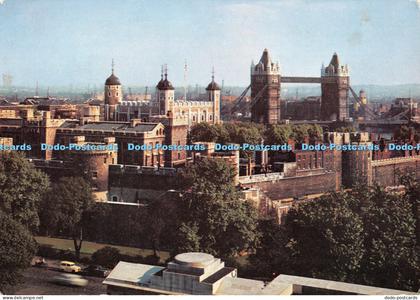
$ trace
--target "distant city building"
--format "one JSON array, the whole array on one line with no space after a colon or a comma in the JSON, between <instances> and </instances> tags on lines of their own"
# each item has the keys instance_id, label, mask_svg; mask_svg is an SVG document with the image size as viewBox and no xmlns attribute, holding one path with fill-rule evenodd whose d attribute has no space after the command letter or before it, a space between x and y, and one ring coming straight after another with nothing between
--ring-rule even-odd
<instances>
[{"instance_id":1,"label":"distant city building","mask_svg":"<svg viewBox=\"0 0 420 300\"><path fill-rule=\"evenodd\" d=\"M2 74L2 81L3 87L7 89L12 87L13 83L13 76L9 74Z\"/></svg>"}]
</instances>

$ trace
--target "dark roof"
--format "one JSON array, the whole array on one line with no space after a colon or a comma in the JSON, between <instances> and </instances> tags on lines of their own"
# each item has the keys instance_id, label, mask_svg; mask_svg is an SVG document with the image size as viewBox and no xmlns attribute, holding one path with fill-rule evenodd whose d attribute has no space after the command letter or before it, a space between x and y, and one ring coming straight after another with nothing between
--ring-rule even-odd
<instances>
[{"instance_id":1,"label":"dark roof","mask_svg":"<svg viewBox=\"0 0 420 300\"><path fill-rule=\"evenodd\" d=\"M162 89L163 85L163 81L164 81L162 77L161 79L158 83L156 87L156 88L161 89Z\"/></svg>"},{"instance_id":2,"label":"dark roof","mask_svg":"<svg viewBox=\"0 0 420 300\"><path fill-rule=\"evenodd\" d=\"M136 126L131 128L127 128L126 131L144 132L148 132L153 130L157 125L158 124L152 123L141 123L137 125Z\"/></svg>"},{"instance_id":3,"label":"dark roof","mask_svg":"<svg viewBox=\"0 0 420 300\"><path fill-rule=\"evenodd\" d=\"M128 126L127 125L122 123L89 123L78 127L78 129L95 130L118 130L123 129Z\"/></svg>"},{"instance_id":4,"label":"dark roof","mask_svg":"<svg viewBox=\"0 0 420 300\"><path fill-rule=\"evenodd\" d=\"M79 122L80 121L73 121L67 120L62 124L61 123L60 128L76 128L78 126Z\"/></svg>"},{"instance_id":5,"label":"dark roof","mask_svg":"<svg viewBox=\"0 0 420 300\"><path fill-rule=\"evenodd\" d=\"M265 48L261 57L260 61L265 67L271 64L271 59L267 48Z\"/></svg>"},{"instance_id":6,"label":"dark roof","mask_svg":"<svg viewBox=\"0 0 420 300\"><path fill-rule=\"evenodd\" d=\"M330 65L333 65L335 68L335 70L338 70L340 65L339 62L338 56L337 53L334 53L334 54L330 62Z\"/></svg>"},{"instance_id":7,"label":"dark roof","mask_svg":"<svg viewBox=\"0 0 420 300\"><path fill-rule=\"evenodd\" d=\"M111 131L116 131L139 132L148 132L153 130L158 124L159 123L141 123L133 127L130 127L130 125L126 123L108 122L101 122L97 123L89 123L76 128L78 129L85 130Z\"/></svg>"},{"instance_id":8,"label":"dark roof","mask_svg":"<svg viewBox=\"0 0 420 300\"><path fill-rule=\"evenodd\" d=\"M165 78L166 79L161 79L158 84L157 87L160 90L174 90L174 87L173 87L171 82L167 79L166 75Z\"/></svg>"},{"instance_id":9,"label":"dark roof","mask_svg":"<svg viewBox=\"0 0 420 300\"><path fill-rule=\"evenodd\" d=\"M6 100L6 99L0 99L0 106L6 106L15 105L10 103Z\"/></svg>"},{"instance_id":10,"label":"dark roof","mask_svg":"<svg viewBox=\"0 0 420 300\"><path fill-rule=\"evenodd\" d=\"M105 85L121 85L121 83L118 77L113 74L115 73L112 73L111 76L109 76L106 80Z\"/></svg>"},{"instance_id":11,"label":"dark roof","mask_svg":"<svg viewBox=\"0 0 420 300\"><path fill-rule=\"evenodd\" d=\"M206 89L207 91L214 90L220 90L220 88L218 84L214 81L214 77L211 82L208 85Z\"/></svg>"}]
</instances>

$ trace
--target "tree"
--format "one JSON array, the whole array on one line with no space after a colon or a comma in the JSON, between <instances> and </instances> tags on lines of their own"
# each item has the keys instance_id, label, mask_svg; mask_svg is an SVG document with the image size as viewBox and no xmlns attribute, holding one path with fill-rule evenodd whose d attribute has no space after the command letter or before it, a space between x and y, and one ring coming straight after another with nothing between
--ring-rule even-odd
<instances>
[{"instance_id":1,"label":"tree","mask_svg":"<svg viewBox=\"0 0 420 300\"><path fill-rule=\"evenodd\" d=\"M178 230L175 249L177 253L192 252L196 252L200 250L200 238L198 234L198 224L194 222L189 224L181 223Z\"/></svg>"},{"instance_id":2,"label":"tree","mask_svg":"<svg viewBox=\"0 0 420 300\"><path fill-rule=\"evenodd\" d=\"M250 256L249 261L249 269L255 276L269 278L273 278L280 274L289 274L293 272L290 269L290 252L287 246L289 242L287 234L284 227L276 223L275 220L269 219L267 220L260 220L258 226L258 230L261 234L260 242L256 249L256 253Z\"/></svg>"},{"instance_id":3,"label":"tree","mask_svg":"<svg viewBox=\"0 0 420 300\"><path fill-rule=\"evenodd\" d=\"M310 143L322 142L323 140L323 129L317 124L311 124L313 125L309 125L307 130L309 138Z\"/></svg>"},{"instance_id":4,"label":"tree","mask_svg":"<svg viewBox=\"0 0 420 300\"><path fill-rule=\"evenodd\" d=\"M348 196L344 193L324 196L314 201L303 203L293 207L289 212L286 219L286 229L289 236L289 244L292 268L299 275L307 276L331 280L346 281L350 281L354 280L353 274L355 274L359 271L364 252L363 237L363 224L361 218L355 213L351 209L347 200Z\"/></svg>"},{"instance_id":5,"label":"tree","mask_svg":"<svg viewBox=\"0 0 420 300\"><path fill-rule=\"evenodd\" d=\"M95 264L103 266L109 268L114 268L116 264L120 261L121 256L120 252L117 248L108 246L106 246L96 251L92 254L92 260L93 264Z\"/></svg>"},{"instance_id":6,"label":"tree","mask_svg":"<svg viewBox=\"0 0 420 300\"><path fill-rule=\"evenodd\" d=\"M309 134L308 132L309 126L305 124L301 124L303 125L295 125L292 127L293 133L292 132L292 137L297 144L301 144L306 142L306 138L309 138Z\"/></svg>"},{"instance_id":7,"label":"tree","mask_svg":"<svg viewBox=\"0 0 420 300\"><path fill-rule=\"evenodd\" d=\"M252 204L246 201L240 200L239 195L235 188L233 181L235 174L234 170L225 161L209 159L204 158L195 164L188 167L184 175L189 183L181 199L179 207L182 211L178 216L183 216L182 222L186 225L178 226L178 228L184 228L188 224L194 224L185 235L190 244L199 244L199 250L218 255L222 257L229 257L237 255L241 251L246 250L255 246L259 237L257 230L257 210Z\"/></svg>"},{"instance_id":8,"label":"tree","mask_svg":"<svg viewBox=\"0 0 420 300\"><path fill-rule=\"evenodd\" d=\"M369 194L369 200L366 205L361 204L364 232L364 247L366 250L362 263L361 277L363 277L363 283L373 285L399 289L416 291L419 287L420 270L419 259L416 249L415 218L413 214L412 207L407 196L388 193L378 187L374 187Z\"/></svg>"},{"instance_id":9,"label":"tree","mask_svg":"<svg viewBox=\"0 0 420 300\"><path fill-rule=\"evenodd\" d=\"M191 127L190 136L190 140L193 142L214 142L218 139L218 134L216 128L212 125L208 123L203 122L194 125Z\"/></svg>"},{"instance_id":10,"label":"tree","mask_svg":"<svg viewBox=\"0 0 420 300\"><path fill-rule=\"evenodd\" d=\"M0 211L0 290L2 290L8 285L15 285L19 280L21 276L21 272L29 266L32 259L36 252L36 243L28 230L22 225L3 212Z\"/></svg>"},{"instance_id":11,"label":"tree","mask_svg":"<svg viewBox=\"0 0 420 300\"><path fill-rule=\"evenodd\" d=\"M415 218L416 238L416 243L418 248L420 248L420 183L416 179L415 173L409 173L400 177L400 182L404 185L405 189L405 193L409 202L410 202L412 209L412 214Z\"/></svg>"},{"instance_id":12,"label":"tree","mask_svg":"<svg viewBox=\"0 0 420 300\"><path fill-rule=\"evenodd\" d=\"M52 188L43 202L42 221L44 226L53 230L57 233L67 235L73 238L76 258L80 258L80 251L83 240L83 228L87 226L86 222L86 214L92 206L94 202L90 185L82 177L61 177L58 182L53 184Z\"/></svg>"},{"instance_id":13,"label":"tree","mask_svg":"<svg viewBox=\"0 0 420 300\"><path fill-rule=\"evenodd\" d=\"M398 140L409 140L412 132L414 131L414 128L411 128L405 125L399 127L398 128L394 133L394 138Z\"/></svg>"},{"instance_id":14,"label":"tree","mask_svg":"<svg viewBox=\"0 0 420 300\"><path fill-rule=\"evenodd\" d=\"M0 154L0 210L32 231L36 230L39 224L38 209L42 198L47 191L49 186L49 182L48 178L45 174L38 170L25 158L23 154L12 151L8 153L7 152Z\"/></svg>"},{"instance_id":15,"label":"tree","mask_svg":"<svg viewBox=\"0 0 420 300\"><path fill-rule=\"evenodd\" d=\"M287 144L292 135L292 127L289 125L280 125L274 124L276 125L270 125L266 130L264 133L265 139L265 143L273 145L278 144Z\"/></svg>"},{"instance_id":16,"label":"tree","mask_svg":"<svg viewBox=\"0 0 420 300\"><path fill-rule=\"evenodd\" d=\"M260 246L252 260L262 267L257 270L262 275L284 272L305 276L399 289L417 291L420 286L419 249L416 245L415 220L419 211L413 209L412 202L418 199L418 186L412 178L406 184L406 194L388 192L378 187L357 186L350 191L330 194L314 200L296 205L289 211L283 228L273 229L273 225L264 227Z\"/></svg>"},{"instance_id":17,"label":"tree","mask_svg":"<svg viewBox=\"0 0 420 300\"><path fill-rule=\"evenodd\" d=\"M224 125L229 135L229 140L231 143L242 144L261 144L263 137L263 129L262 125L253 123L247 123L243 122L241 123L229 123ZM250 161L252 157L254 151L243 150L239 151L241 156L246 158Z\"/></svg>"}]
</instances>

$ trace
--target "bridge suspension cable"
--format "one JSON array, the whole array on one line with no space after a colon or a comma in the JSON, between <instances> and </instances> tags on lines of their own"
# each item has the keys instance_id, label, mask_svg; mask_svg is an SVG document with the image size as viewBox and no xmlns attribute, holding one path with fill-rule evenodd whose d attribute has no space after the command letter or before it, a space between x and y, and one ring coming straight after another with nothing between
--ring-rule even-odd
<instances>
[{"instance_id":1,"label":"bridge suspension cable","mask_svg":"<svg viewBox=\"0 0 420 300\"><path fill-rule=\"evenodd\" d=\"M236 112L239 108L239 107L249 90L251 86L252 85L250 85L245 88L245 89L240 95L239 97L234 100L234 106L232 107L230 112L232 113Z\"/></svg>"},{"instance_id":2,"label":"bridge suspension cable","mask_svg":"<svg viewBox=\"0 0 420 300\"><path fill-rule=\"evenodd\" d=\"M361 105L366 112L372 117L375 119L377 119L381 117L375 113L369 106L361 101L357 94L352 88L350 85L349 88L351 92L353 97L356 101L357 103Z\"/></svg>"}]
</instances>

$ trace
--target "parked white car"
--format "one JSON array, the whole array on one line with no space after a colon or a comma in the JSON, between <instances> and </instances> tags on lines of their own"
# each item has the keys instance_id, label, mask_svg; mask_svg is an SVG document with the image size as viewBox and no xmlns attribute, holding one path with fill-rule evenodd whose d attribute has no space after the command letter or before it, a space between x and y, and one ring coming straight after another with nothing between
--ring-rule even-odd
<instances>
[{"instance_id":1,"label":"parked white car","mask_svg":"<svg viewBox=\"0 0 420 300\"><path fill-rule=\"evenodd\" d=\"M81 267L76 265L74 262L66 261L61 261L60 264L60 269L65 272L73 273L77 273L81 272Z\"/></svg>"}]
</instances>

